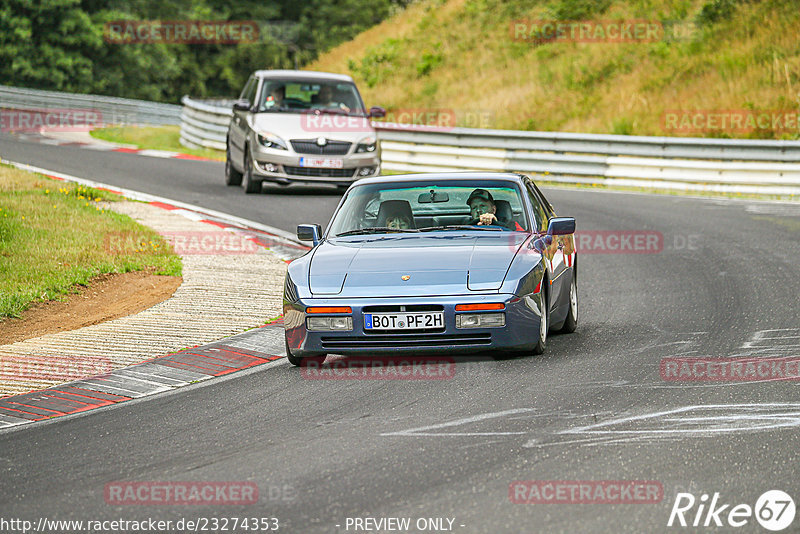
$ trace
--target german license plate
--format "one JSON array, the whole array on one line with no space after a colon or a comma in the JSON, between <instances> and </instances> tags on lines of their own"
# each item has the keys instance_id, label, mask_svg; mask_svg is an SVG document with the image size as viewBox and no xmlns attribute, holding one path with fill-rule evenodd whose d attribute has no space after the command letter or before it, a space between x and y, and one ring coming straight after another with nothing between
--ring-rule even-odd
<instances>
[{"instance_id":1,"label":"german license plate","mask_svg":"<svg viewBox=\"0 0 800 534\"><path fill-rule=\"evenodd\" d=\"M300 167L325 168L330 168L339 169L343 168L343 159L329 158L316 158L300 157Z\"/></svg>"},{"instance_id":2,"label":"german license plate","mask_svg":"<svg viewBox=\"0 0 800 534\"><path fill-rule=\"evenodd\" d=\"M365 330L404 330L444 328L444 312L429 312L407 313L402 312L400 313L365 313Z\"/></svg>"}]
</instances>

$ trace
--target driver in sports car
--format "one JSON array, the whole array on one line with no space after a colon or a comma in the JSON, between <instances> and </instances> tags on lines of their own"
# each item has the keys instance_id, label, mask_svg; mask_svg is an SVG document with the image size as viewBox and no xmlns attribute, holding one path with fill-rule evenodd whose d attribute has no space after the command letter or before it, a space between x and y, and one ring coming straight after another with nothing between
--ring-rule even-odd
<instances>
[{"instance_id":1,"label":"driver in sports car","mask_svg":"<svg viewBox=\"0 0 800 534\"><path fill-rule=\"evenodd\" d=\"M469 224L472 225L492 225L499 226L505 229L512 230L522 231L523 229L519 224L512 220L504 221L499 220L496 215L497 211L496 203L491 193L485 189L477 188L469 196L467 203L469 205L472 219Z\"/></svg>"}]
</instances>

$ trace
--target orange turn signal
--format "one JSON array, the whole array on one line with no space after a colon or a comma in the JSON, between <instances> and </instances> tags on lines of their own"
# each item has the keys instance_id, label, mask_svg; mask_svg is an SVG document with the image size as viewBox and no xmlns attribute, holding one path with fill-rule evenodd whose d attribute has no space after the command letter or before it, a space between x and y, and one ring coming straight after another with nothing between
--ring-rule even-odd
<instances>
[{"instance_id":1,"label":"orange turn signal","mask_svg":"<svg viewBox=\"0 0 800 534\"><path fill-rule=\"evenodd\" d=\"M480 304L460 304L455 306L455 311L478 311L501 310L505 310L505 304L501 303L488 303L484 304L482 303Z\"/></svg>"},{"instance_id":2,"label":"orange turn signal","mask_svg":"<svg viewBox=\"0 0 800 534\"><path fill-rule=\"evenodd\" d=\"M309 307L306 309L306 313L311 314L336 313L352 313L351 307Z\"/></svg>"}]
</instances>

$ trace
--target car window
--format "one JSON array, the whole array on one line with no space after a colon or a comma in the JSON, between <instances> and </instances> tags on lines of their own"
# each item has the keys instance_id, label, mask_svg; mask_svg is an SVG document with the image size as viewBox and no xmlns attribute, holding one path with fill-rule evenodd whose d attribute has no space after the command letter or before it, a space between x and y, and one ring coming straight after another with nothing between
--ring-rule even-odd
<instances>
[{"instance_id":1,"label":"car window","mask_svg":"<svg viewBox=\"0 0 800 534\"><path fill-rule=\"evenodd\" d=\"M526 183L526 188L533 211L534 216L536 220L535 225L538 231L542 232L546 231L549 217L547 210L542 201L537 194L534 188L530 183Z\"/></svg>"},{"instance_id":2,"label":"car window","mask_svg":"<svg viewBox=\"0 0 800 534\"><path fill-rule=\"evenodd\" d=\"M548 215L548 218L555 216L554 210L551 204L546 199L541 191L538 187L535 182L531 181L530 180L530 184L540 200L544 208Z\"/></svg>"},{"instance_id":3,"label":"car window","mask_svg":"<svg viewBox=\"0 0 800 534\"><path fill-rule=\"evenodd\" d=\"M248 91L245 97L250 103L252 106L255 102L256 96L256 92L258 88L258 78L253 78L251 83L248 89Z\"/></svg>"},{"instance_id":4,"label":"car window","mask_svg":"<svg viewBox=\"0 0 800 534\"><path fill-rule=\"evenodd\" d=\"M476 224L467 201L476 189L482 189L489 192L497 210L495 214L504 216L497 224L506 230L527 231L529 225L521 199L521 194L516 184L505 181L486 181L467 180L455 182L370 184L356 187L351 190L332 222L329 234L333 236L343 233L378 227L386 227L395 215L404 217L406 227L412 230L447 231L440 226Z\"/></svg>"},{"instance_id":5,"label":"car window","mask_svg":"<svg viewBox=\"0 0 800 534\"><path fill-rule=\"evenodd\" d=\"M248 81L245 85L240 95L239 99L247 99L252 106L253 100L247 95L251 95L251 90L255 85L255 77L250 77Z\"/></svg>"}]
</instances>

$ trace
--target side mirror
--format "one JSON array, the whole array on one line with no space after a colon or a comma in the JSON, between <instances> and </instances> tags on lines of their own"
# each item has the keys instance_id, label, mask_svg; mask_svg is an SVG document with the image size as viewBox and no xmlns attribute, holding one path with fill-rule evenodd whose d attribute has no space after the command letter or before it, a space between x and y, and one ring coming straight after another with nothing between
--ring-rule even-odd
<instances>
[{"instance_id":1,"label":"side mirror","mask_svg":"<svg viewBox=\"0 0 800 534\"><path fill-rule=\"evenodd\" d=\"M302 224L297 226L297 236L300 241L312 241L315 247L321 239L322 231L320 224Z\"/></svg>"},{"instance_id":2,"label":"side mirror","mask_svg":"<svg viewBox=\"0 0 800 534\"><path fill-rule=\"evenodd\" d=\"M550 219L547 232L548 235L561 235L574 234L576 226L575 219L571 217L557 217Z\"/></svg>"},{"instance_id":3,"label":"side mirror","mask_svg":"<svg viewBox=\"0 0 800 534\"><path fill-rule=\"evenodd\" d=\"M237 111L248 111L251 109L251 105L248 99L241 99L236 101L235 101L233 105L233 109Z\"/></svg>"},{"instance_id":4,"label":"side mirror","mask_svg":"<svg viewBox=\"0 0 800 534\"><path fill-rule=\"evenodd\" d=\"M375 106L370 108L369 113L369 117L372 118L382 118L386 116L386 112L385 108L377 106Z\"/></svg>"}]
</instances>

